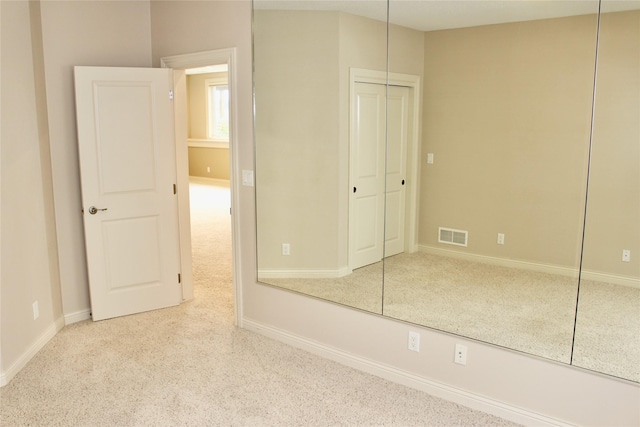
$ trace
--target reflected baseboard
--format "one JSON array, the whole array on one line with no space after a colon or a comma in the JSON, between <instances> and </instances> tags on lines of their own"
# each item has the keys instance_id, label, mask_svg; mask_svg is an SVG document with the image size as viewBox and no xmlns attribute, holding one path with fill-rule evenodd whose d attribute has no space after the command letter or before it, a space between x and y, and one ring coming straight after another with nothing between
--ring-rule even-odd
<instances>
[{"instance_id":1,"label":"reflected baseboard","mask_svg":"<svg viewBox=\"0 0 640 427\"><path fill-rule=\"evenodd\" d=\"M299 278L304 279L338 278L346 276L353 272L347 267L343 267L336 270L320 269L316 270L310 269L294 269L280 270L258 269L258 280L269 279L284 279Z\"/></svg>"},{"instance_id":2,"label":"reflected baseboard","mask_svg":"<svg viewBox=\"0 0 640 427\"><path fill-rule=\"evenodd\" d=\"M635 288L640 289L640 278L636 278L625 276L615 275L607 273L597 272L593 271L583 270L581 276L582 279L587 280L607 283Z\"/></svg>"},{"instance_id":3,"label":"reflected baseboard","mask_svg":"<svg viewBox=\"0 0 640 427\"><path fill-rule=\"evenodd\" d=\"M535 263L526 261L482 255L464 252L427 245L419 245L418 250L427 254L447 257L486 264L519 269L537 272L552 274L568 277L578 278L578 269L549 264ZM636 288L640 288L640 279L631 277L599 272L583 270L581 277L584 280L589 280Z\"/></svg>"}]
</instances>

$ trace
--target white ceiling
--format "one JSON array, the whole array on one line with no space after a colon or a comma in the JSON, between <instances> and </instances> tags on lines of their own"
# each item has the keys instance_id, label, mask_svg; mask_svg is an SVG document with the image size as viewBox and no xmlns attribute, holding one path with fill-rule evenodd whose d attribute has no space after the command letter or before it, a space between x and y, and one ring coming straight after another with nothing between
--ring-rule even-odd
<instances>
[{"instance_id":1,"label":"white ceiling","mask_svg":"<svg viewBox=\"0 0 640 427\"><path fill-rule=\"evenodd\" d=\"M389 9L390 22L403 26L424 31L428 31L512 22L598 13L598 0L390 0ZM255 9L310 10L336 10L385 21L387 12L387 5L385 0L349 0L345 1L327 0L254 0ZM602 0L602 12L640 9L640 0Z\"/></svg>"}]
</instances>

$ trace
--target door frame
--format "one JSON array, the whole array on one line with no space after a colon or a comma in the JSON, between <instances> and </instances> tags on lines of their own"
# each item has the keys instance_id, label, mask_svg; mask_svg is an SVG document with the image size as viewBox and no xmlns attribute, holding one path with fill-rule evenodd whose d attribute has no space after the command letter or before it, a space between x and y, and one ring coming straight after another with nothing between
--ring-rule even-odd
<instances>
[{"instance_id":1,"label":"door frame","mask_svg":"<svg viewBox=\"0 0 640 427\"><path fill-rule=\"evenodd\" d=\"M242 299L242 290L240 285L239 252L239 206L240 182L236 177L240 169L239 160L237 109L237 81L236 48L221 49L169 56L161 58L161 67L181 70L206 66L226 64L228 68L228 84L230 93L229 142L230 172L232 272L232 283L234 303L234 322L236 326L241 326L243 316ZM191 243L189 192L188 149L187 137L182 130L180 135L176 135L176 164L178 195L178 210L180 226L180 253L183 275L183 300L193 299L193 281ZM186 94L174 89L175 93L174 101L176 106L183 102L186 107Z\"/></svg>"},{"instance_id":2,"label":"door frame","mask_svg":"<svg viewBox=\"0 0 640 427\"><path fill-rule=\"evenodd\" d=\"M367 83L384 85L408 87L410 91L410 98L409 102L411 110L410 118L411 122L408 131L409 140L407 150L407 177L408 181L405 226L405 251L411 253L416 252L418 248L417 241L417 227L420 161L420 115L421 85L420 76L414 75L356 68L351 68L349 85L350 95L350 108L355 99L355 83ZM353 142L350 132L350 147Z\"/></svg>"}]
</instances>

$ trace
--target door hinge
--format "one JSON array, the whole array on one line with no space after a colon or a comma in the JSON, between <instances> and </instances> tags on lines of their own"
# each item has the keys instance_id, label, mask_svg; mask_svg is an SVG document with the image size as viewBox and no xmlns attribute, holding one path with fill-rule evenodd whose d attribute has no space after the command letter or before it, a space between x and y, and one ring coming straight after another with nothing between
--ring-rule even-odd
<instances>
[{"instance_id":1,"label":"door hinge","mask_svg":"<svg viewBox=\"0 0 640 427\"><path fill-rule=\"evenodd\" d=\"M169 100L171 100L171 102L174 98L174 92L175 91L171 90L169 92Z\"/></svg>"},{"instance_id":2,"label":"door hinge","mask_svg":"<svg viewBox=\"0 0 640 427\"><path fill-rule=\"evenodd\" d=\"M178 282L180 285L181 281L181 275L182 274L178 273Z\"/></svg>"},{"instance_id":3,"label":"door hinge","mask_svg":"<svg viewBox=\"0 0 640 427\"><path fill-rule=\"evenodd\" d=\"M178 193L177 192L176 184L173 184L173 193L174 195Z\"/></svg>"}]
</instances>

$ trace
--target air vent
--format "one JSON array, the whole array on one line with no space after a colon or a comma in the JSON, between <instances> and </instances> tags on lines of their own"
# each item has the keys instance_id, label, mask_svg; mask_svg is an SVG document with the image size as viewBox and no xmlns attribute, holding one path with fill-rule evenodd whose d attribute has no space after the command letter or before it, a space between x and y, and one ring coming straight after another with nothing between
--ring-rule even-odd
<instances>
[{"instance_id":1,"label":"air vent","mask_svg":"<svg viewBox=\"0 0 640 427\"><path fill-rule=\"evenodd\" d=\"M467 246L468 235L468 231L439 227L439 235L438 242L443 243L461 246Z\"/></svg>"}]
</instances>

